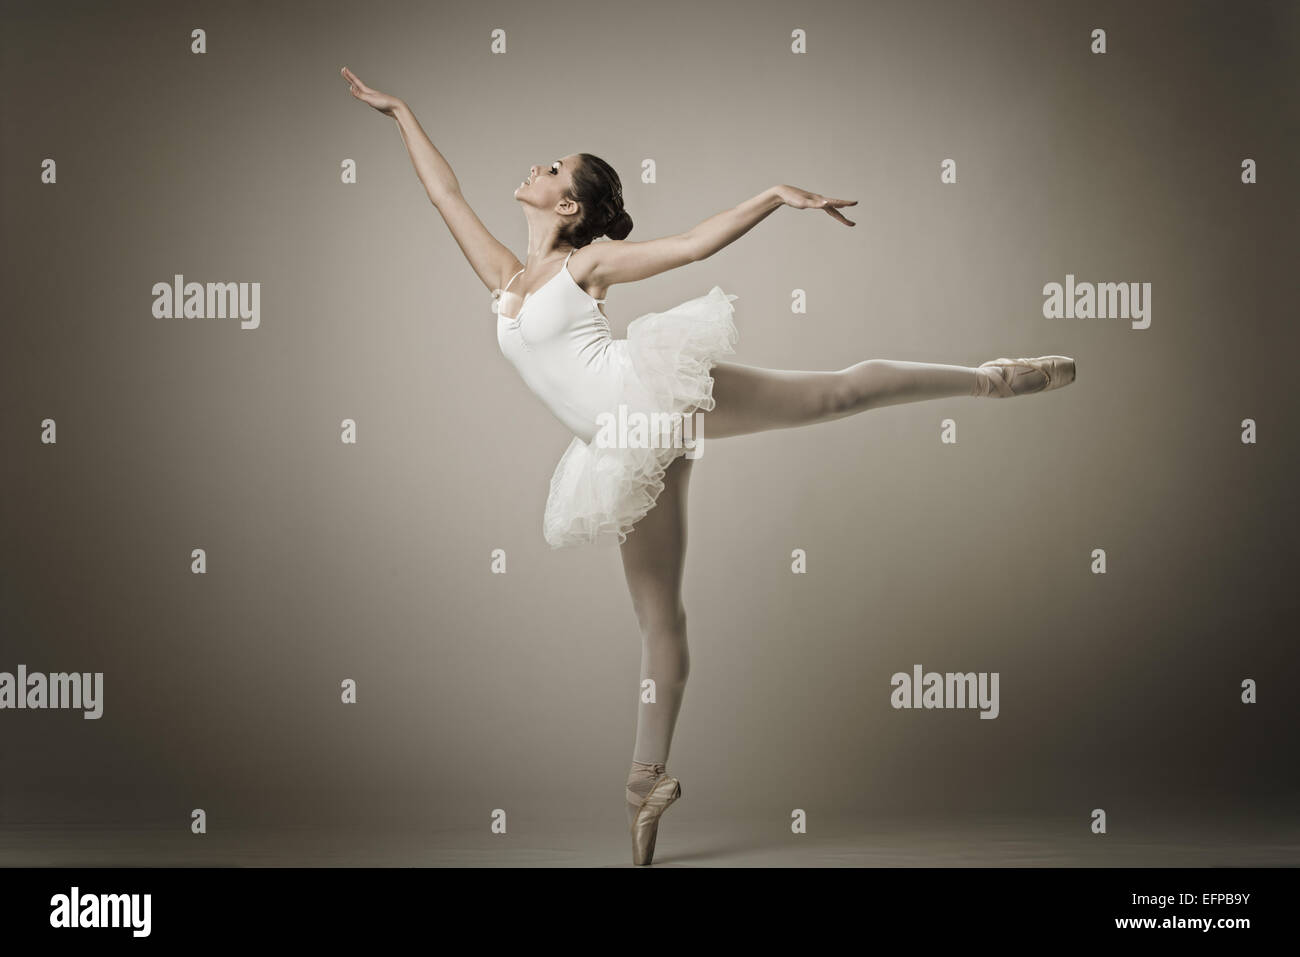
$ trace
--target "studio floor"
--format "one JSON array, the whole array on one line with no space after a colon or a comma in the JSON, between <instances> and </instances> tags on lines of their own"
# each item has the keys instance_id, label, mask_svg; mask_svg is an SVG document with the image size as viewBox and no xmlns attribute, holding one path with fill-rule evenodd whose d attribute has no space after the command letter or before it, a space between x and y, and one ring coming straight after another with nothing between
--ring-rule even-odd
<instances>
[{"instance_id":1,"label":"studio floor","mask_svg":"<svg viewBox=\"0 0 1300 957\"><path fill-rule=\"evenodd\" d=\"M808 834L792 834L786 821L749 818L710 821L670 812L661 827L654 865L662 867L1144 867L1300 866L1300 823L1294 817L1245 816L1173 820L1129 834L1113 826L1106 835L1091 835L1086 823L989 816L962 820L841 818L811 821ZM615 822L532 821L513 818L505 835L462 829L406 829L350 826L212 830L206 835L191 835L186 828L77 828L55 825L0 828L0 866L407 867L592 867L631 866L630 839Z\"/></svg>"}]
</instances>

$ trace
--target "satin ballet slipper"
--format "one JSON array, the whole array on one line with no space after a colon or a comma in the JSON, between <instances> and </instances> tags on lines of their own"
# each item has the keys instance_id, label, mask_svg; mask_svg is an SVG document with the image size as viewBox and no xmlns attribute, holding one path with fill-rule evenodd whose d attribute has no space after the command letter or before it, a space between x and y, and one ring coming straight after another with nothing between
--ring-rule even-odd
<instances>
[{"instance_id":1,"label":"satin ballet slipper","mask_svg":"<svg viewBox=\"0 0 1300 957\"><path fill-rule=\"evenodd\" d=\"M1076 372L1075 359L1063 356L1046 356L1034 358L1002 358L981 364L977 369L977 383L971 394L977 397L1002 398L1048 391L1066 386L1075 380ZM1041 372L1044 382L1032 386L1025 381L1026 373Z\"/></svg>"},{"instance_id":2,"label":"satin ballet slipper","mask_svg":"<svg viewBox=\"0 0 1300 957\"><path fill-rule=\"evenodd\" d=\"M634 865L650 865L653 860L660 818L666 809L681 796L681 785L676 778L663 774L655 782L648 794L643 799L627 790L628 803L636 807L636 811L631 828Z\"/></svg>"}]
</instances>

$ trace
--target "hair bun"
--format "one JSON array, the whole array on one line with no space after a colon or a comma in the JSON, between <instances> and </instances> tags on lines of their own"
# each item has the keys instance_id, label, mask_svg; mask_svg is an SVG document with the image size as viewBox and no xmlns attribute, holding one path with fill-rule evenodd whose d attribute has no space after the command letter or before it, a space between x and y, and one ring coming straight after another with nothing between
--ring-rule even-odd
<instances>
[{"instance_id":1,"label":"hair bun","mask_svg":"<svg viewBox=\"0 0 1300 957\"><path fill-rule=\"evenodd\" d=\"M620 240L624 238L631 232L633 225L631 218L625 209L620 209L614 216L602 234L614 240Z\"/></svg>"}]
</instances>

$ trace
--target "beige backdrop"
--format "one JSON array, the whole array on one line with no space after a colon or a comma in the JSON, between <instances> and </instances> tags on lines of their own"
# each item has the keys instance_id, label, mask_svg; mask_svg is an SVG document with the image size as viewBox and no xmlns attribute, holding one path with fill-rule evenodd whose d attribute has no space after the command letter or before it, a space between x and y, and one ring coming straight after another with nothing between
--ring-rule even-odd
<instances>
[{"instance_id":1,"label":"beige backdrop","mask_svg":"<svg viewBox=\"0 0 1300 957\"><path fill-rule=\"evenodd\" d=\"M574 3L5 4L3 44L3 338L0 342L0 669L104 671L106 716L96 723L66 712L0 712L0 825L185 823L196 806L224 825L392 823L483 830L493 807L538 819L621 818L622 784L633 741L639 643L616 549L550 551L539 530L550 473L569 438L498 353L490 301L416 179L394 123L349 97L339 66L409 102L489 229L522 256L527 233L511 193L531 164L590 150L621 171L635 241L680 231L779 182L859 201L852 231L820 213L782 209L713 259L610 293L614 326L720 286L736 295L741 363L828 370L873 357L974 364L1000 356L1074 355L1080 372L1069 390L1015 402L928 401L797 431L715 442L694 469L686 592L693 668L670 761L699 814L950 812L997 809L1079 822L1096 806L1138 821L1233 806L1243 818L1296 799L1295 243L1296 5L1288 3ZM927 670L1000 672L1001 715L891 709L889 676L919 663ZM262 324L153 318L151 286L178 273L195 281L260 281ZM1042 319L1042 286L1077 279L1152 283L1152 322ZM1238 702L1243 678L1260 681L1258 705ZM808 290L808 315L790 315L792 289ZM1239 183L1244 157L1259 162L1258 185ZM360 685L355 707L338 703L343 678ZM342 419L358 421L359 444L339 443ZM190 574L192 548L207 549L207 575ZM808 550L808 574L790 574L792 549ZM1094 27L1108 30L1109 53L1089 52ZM807 30L808 54L789 53L791 30ZM58 421L58 445L38 441L45 417ZM1242 419L1258 421L1258 445L1240 443ZM958 444L940 444L942 419L958 421ZM1090 573L1092 549L1107 550L1109 574ZM489 574L493 549L508 553L508 574ZM937 180L945 158L958 162L956 186ZM43 159L57 160L57 185L39 182ZM207 31L207 54L189 52L193 28ZM488 52L495 28L508 32L507 54ZM338 181L350 157L360 182Z\"/></svg>"}]
</instances>

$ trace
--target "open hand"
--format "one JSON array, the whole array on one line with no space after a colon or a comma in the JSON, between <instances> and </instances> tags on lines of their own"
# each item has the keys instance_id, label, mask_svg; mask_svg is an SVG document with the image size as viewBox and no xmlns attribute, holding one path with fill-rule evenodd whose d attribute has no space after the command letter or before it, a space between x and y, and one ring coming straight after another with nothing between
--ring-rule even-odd
<instances>
[{"instance_id":1,"label":"open hand","mask_svg":"<svg viewBox=\"0 0 1300 957\"><path fill-rule=\"evenodd\" d=\"M372 89L367 86L351 71L346 67L342 67L341 72L344 79L348 82L353 96L387 116L393 116L397 107L403 104L403 100Z\"/></svg>"},{"instance_id":2,"label":"open hand","mask_svg":"<svg viewBox=\"0 0 1300 957\"><path fill-rule=\"evenodd\" d=\"M785 205L800 209L823 209L834 218L848 226L857 225L846 218L838 211L839 207L856 205L857 201L830 198L791 186L783 185L777 187L778 194Z\"/></svg>"}]
</instances>

